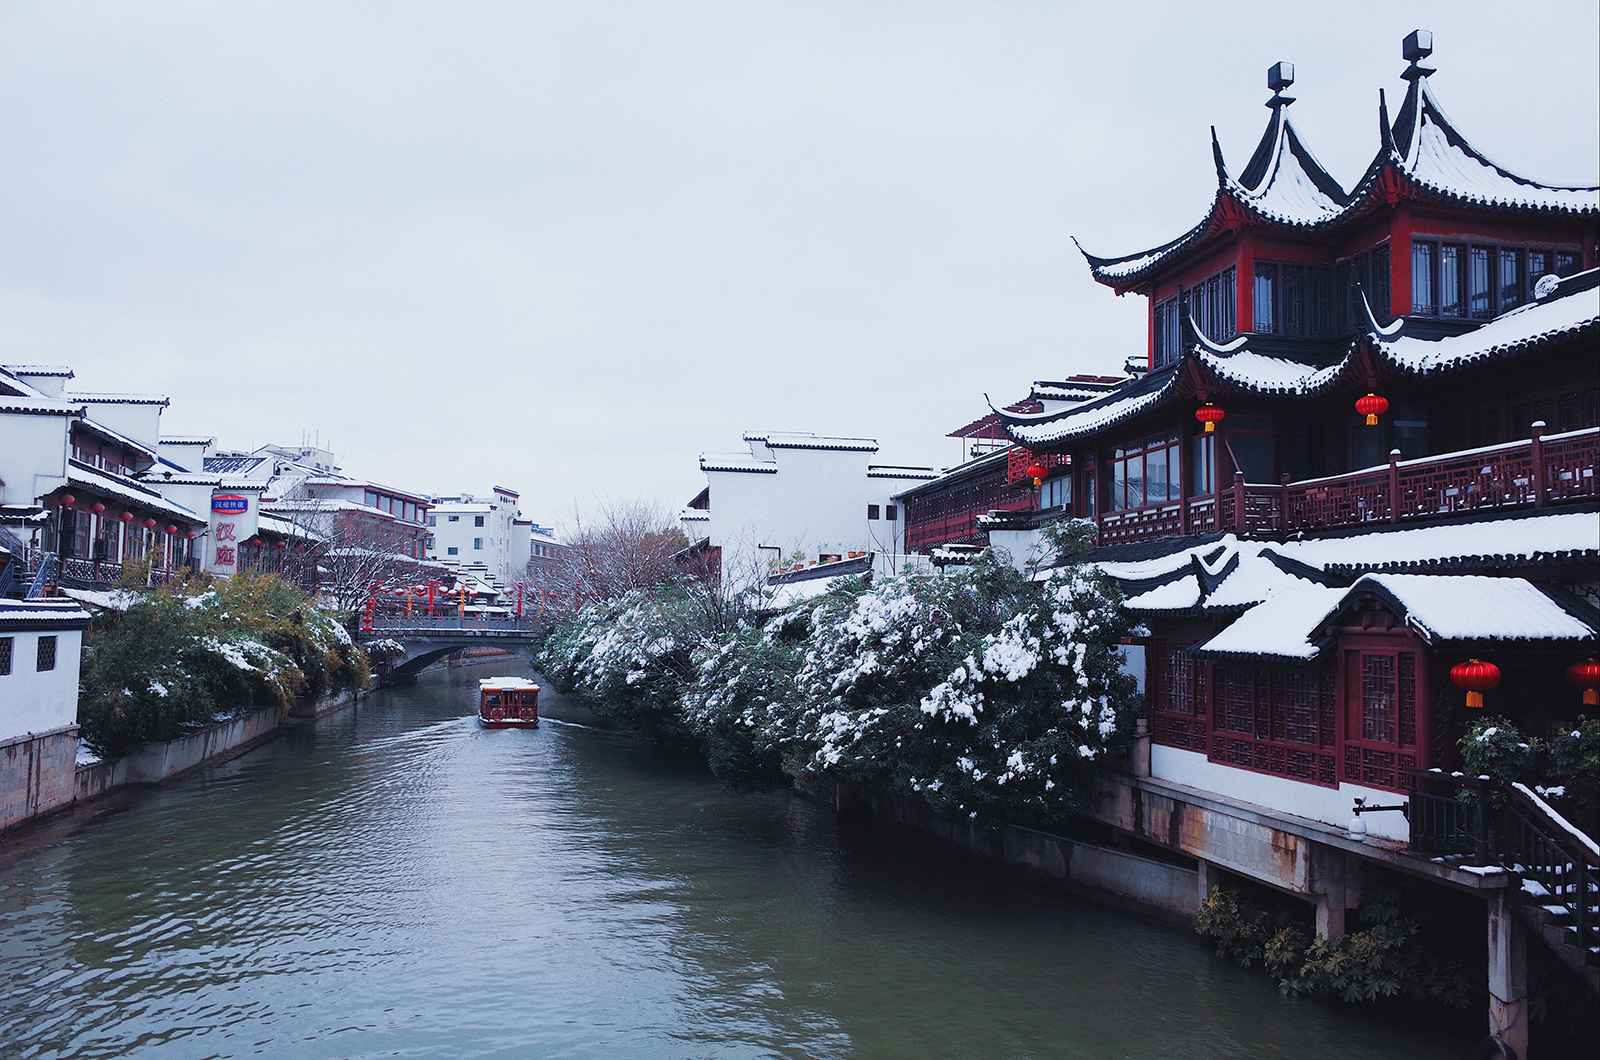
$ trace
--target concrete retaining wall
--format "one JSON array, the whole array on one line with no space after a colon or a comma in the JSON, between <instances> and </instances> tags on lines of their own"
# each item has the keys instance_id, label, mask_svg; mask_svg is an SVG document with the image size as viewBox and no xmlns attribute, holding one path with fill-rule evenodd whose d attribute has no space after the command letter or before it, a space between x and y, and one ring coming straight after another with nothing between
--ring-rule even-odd
<instances>
[{"instance_id":1,"label":"concrete retaining wall","mask_svg":"<svg viewBox=\"0 0 1600 1060\"><path fill-rule=\"evenodd\" d=\"M77 725L71 725L48 732L13 737L0 742L0 830L70 804L75 796L73 778L78 744Z\"/></svg>"},{"instance_id":2,"label":"concrete retaining wall","mask_svg":"<svg viewBox=\"0 0 1600 1060\"><path fill-rule=\"evenodd\" d=\"M1123 850L1087 843L1011 824L989 834L971 823L954 821L940 816L924 803L894 795L878 795L865 801L877 821L936 839L983 858L1023 870L1026 874L1059 883L1073 890L1117 906L1132 909L1183 927L1190 927L1199 909L1198 870L1151 859ZM843 793L834 800L842 808L848 800L848 793Z\"/></svg>"}]
</instances>

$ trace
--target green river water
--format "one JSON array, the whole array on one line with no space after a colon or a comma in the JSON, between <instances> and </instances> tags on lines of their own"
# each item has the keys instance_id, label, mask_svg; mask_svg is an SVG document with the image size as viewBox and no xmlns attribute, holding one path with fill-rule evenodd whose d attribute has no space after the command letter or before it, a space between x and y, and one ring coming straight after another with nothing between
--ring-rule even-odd
<instances>
[{"instance_id":1,"label":"green river water","mask_svg":"<svg viewBox=\"0 0 1600 1060\"><path fill-rule=\"evenodd\" d=\"M536 731L481 731L472 719L479 668L434 675L363 702L198 776L32 829L0 846L0 1058L416 1057L597 1058L1313 1058L1461 1060L1474 1040L1395 1024L1362 1011L1279 997L1266 977L1219 960L1199 940L1016 881L1006 874L781 794L728 795L708 775L624 736L552 720ZM548 714L578 716L560 697L547 697Z\"/></svg>"}]
</instances>

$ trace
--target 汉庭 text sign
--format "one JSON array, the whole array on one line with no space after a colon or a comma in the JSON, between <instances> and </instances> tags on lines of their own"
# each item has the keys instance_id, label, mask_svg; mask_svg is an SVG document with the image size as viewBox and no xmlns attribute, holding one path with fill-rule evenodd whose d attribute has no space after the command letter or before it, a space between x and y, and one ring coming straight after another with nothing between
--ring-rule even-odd
<instances>
[{"instance_id":1,"label":"\u6c49\u5ead text sign","mask_svg":"<svg viewBox=\"0 0 1600 1060\"><path fill-rule=\"evenodd\" d=\"M211 558L210 569L214 574L229 576L237 573L239 562L239 547L257 534L259 497L243 492L219 491L213 494L210 507L208 540Z\"/></svg>"}]
</instances>

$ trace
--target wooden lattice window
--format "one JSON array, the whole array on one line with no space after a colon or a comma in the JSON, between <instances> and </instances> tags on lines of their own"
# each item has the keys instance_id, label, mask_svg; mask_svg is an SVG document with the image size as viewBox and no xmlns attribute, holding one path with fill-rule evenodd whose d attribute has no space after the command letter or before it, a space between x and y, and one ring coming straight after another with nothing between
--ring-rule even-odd
<instances>
[{"instance_id":1,"label":"wooden lattice window","mask_svg":"<svg viewBox=\"0 0 1600 1060\"><path fill-rule=\"evenodd\" d=\"M1147 664L1146 687L1151 708L1153 740L1158 744L1203 752L1208 748L1207 700L1205 679L1208 668L1188 655L1189 641L1153 640L1147 647Z\"/></svg>"},{"instance_id":2,"label":"wooden lattice window","mask_svg":"<svg viewBox=\"0 0 1600 1060\"><path fill-rule=\"evenodd\" d=\"M1418 765L1419 712L1417 654L1410 650L1363 648L1344 651L1346 726L1342 780L1390 790L1406 790L1409 771Z\"/></svg>"},{"instance_id":3,"label":"wooden lattice window","mask_svg":"<svg viewBox=\"0 0 1600 1060\"><path fill-rule=\"evenodd\" d=\"M1212 761L1327 786L1338 785L1336 718L1333 675L1314 670L1217 665L1215 669L1216 729L1211 735L1208 755Z\"/></svg>"}]
</instances>

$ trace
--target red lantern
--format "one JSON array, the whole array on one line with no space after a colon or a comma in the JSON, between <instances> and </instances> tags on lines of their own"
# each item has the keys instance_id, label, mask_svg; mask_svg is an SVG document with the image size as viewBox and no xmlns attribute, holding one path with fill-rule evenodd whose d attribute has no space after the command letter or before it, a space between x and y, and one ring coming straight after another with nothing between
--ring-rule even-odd
<instances>
[{"instance_id":1,"label":"red lantern","mask_svg":"<svg viewBox=\"0 0 1600 1060\"><path fill-rule=\"evenodd\" d=\"M274 545L275 548L281 549L286 547L286 541L281 539L276 541Z\"/></svg>"},{"instance_id":2,"label":"red lantern","mask_svg":"<svg viewBox=\"0 0 1600 1060\"><path fill-rule=\"evenodd\" d=\"M1026 474L1033 479L1033 484L1037 486L1041 485L1043 479L1048 476L1049 470L1041 463L1035 462L1026 469Z\"/></svg>"},{"instance_id":3,"label":"red lantern","mask_svg":"<svg viewBox=\"0 0 1600 1060\"><path fill-rule=\"evenodd\" d=\"M165 529L165 534L172 535L177 533L178 529L176 525L169 524Z\"/></svg>"},{"instance_id":4,"label":"red lantern","mask_svg":"<svg viewBox=\"0 0 1600 1060\"><path fill-rule=\"evenodd\" d=\"M190 539L197 538L197 531L191 529L187 531L185 536Z\"/></svg>"},{"instance_id":5,"label":"red lantern","mask_svg":"<svg viewBox=\"0 0 1600 1060\"><path fill-rule=\"evenodd\" d=\"M1600 705L1600 662L1593 658L1573 664L1566 669L1566 677L1569 683L1582 689L1582 701L1584 705Z\"/></svg>"},{"instance_id":6,"label":"red lantern","mask_svg":"<svg viewBox=\"0 0 1600 1060\"><path fill-rule=\"evenodd\" d=\"M153 518L146 518L141 525L148 529L149 528L153 528L156 524L156 520Z\"/></svg>"},{"instance_id":7,"label":"red lantern","mask_svg":"<svg viewBox=\"0 0 1600 1060\"><path fill-rule=\"evenodd\" d=\"M1356 401L1355 406L1356 411L1366 417L1366 425L1371 426L1378 425L1378 416L1387 411L1389 404L1386 398L1370 392Z\"/></svg>"},{"instance_id":8,"label":"red lantern","mask_svg":"<svg viewBox=\"0 0 1600 1060\"><path fill-rule=\"evenodd\" d=\"M74 504L76 500L75 496L70 494L63 494L59 499L59 503L63 506L70 506Z\"/></svg>"},{"instance_id":9,"label":"red lantern","mask_svg":"<svg viewBox=\"0 0 1600 1060\"><path fill-rule=\"evenodd\" d=\"M1483 705L1483 692L1498 686L1501 676L1499 668L1493 664L1475 659L1451 667L1449 675L1453 684L1467 691L1466 707L1481 709Z\"/></svg>"},{"instance_id":10,"label":"red lantern","mask_svg":"<svg viewBox=\"0 0 1600 1060\"><path fill-rule=\"evenodd\" d=\"M90 511L96 514L102 514L105 510L105 504L97 502L90 506Z\"/></svg>"},{"instance_id":11,"label":"red lantern","mask_svg":"<svg viewBox=\"0 0 1600 1060\"><path fill-rule=\"evenodd\" d=\"M1209 402L1196 410L1194 415L1197 420L1205 425L1205 432L1214 432L1216 423L1222 421L1225 416L1225 411Z\"/></svg>"},{"instance_id":12,"label":"red lantern","mask_svg":"<svg viewBox=\"0 0 1600 1060\"><path fill-rule=\"evenodd\" d=\"M125 523L132 521L134 517L132 513L124 511L118 516L119 520Z\"/></svg>"}]
</instances>

